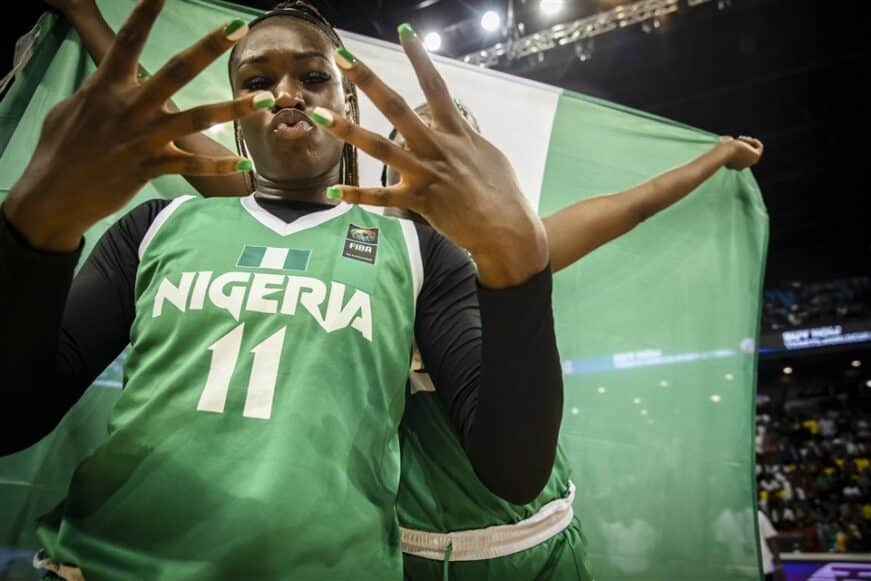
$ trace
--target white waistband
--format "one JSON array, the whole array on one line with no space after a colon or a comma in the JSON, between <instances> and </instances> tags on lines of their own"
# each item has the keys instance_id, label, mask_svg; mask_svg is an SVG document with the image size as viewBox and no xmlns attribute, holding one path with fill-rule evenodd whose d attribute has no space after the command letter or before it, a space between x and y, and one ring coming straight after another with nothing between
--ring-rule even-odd
<instances>
[{"instance_id":1,"label":"white waistband","mask_svg":"<svg viewBox=\"0 0 871 581\"><path fill-rule=\"evenodd\" d=\"M428 559L442 561L445 557L448 546L452 547L450 561L470 561L491 559L506 556L529 549L551 538L561 532L571 523L573 516L572 504L575 496L575 485L570 481L568 496L550 502L544 505L532 516L514 524L493 526L485 528L445 533L438 533L408 529L400 527L402 549L404 553Z\"/></svg>"}]
</instances>

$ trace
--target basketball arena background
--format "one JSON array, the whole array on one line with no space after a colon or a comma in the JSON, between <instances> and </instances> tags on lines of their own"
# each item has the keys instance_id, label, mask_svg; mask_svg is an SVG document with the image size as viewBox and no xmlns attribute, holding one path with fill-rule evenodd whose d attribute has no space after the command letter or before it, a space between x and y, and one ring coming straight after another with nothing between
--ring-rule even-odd
<instances>
[{"instance_id":1,"label":"basketball arena background","mask_svg":"<svg viewBox=\"0 0 871 581\"><path fill-rule=\"evenodd\" d=\"M823 3L758 0L607 2L569 2L565 13L526 38L525 54L500 54L496 38L478 38L476 46L448 44L486 3L477 3L456 23L446 22L452 2L354 2L353 15L378 8L390 17L347 18L343 35L351 51L366 61L413 104L424 100L399 46L384 40L401 17L426 32L427 16L445 33L438 65L455 94L476 114L483 133L511 158L527 196L543 216L590 196L622 190L707 151L717 139L717 134L615 102L630 103L724 133L755 135L767 143L762 165L774 164L784 175L766 174L777 197L772 205L764 179L761 190L752 173L721 171L693 194L555 277L554 308L567 392L560 440L570 458L577 490L575 509L587 536L597 580L732 580L761 578L756 512L759 496L757 382L765 378L775 395L764 395L763 407L788 400L802 366L818 368L827 385L864 386L861 355L871 343L867 306L868 244L851 230L856 216L843 216L846 232L827 231L828 240L789 239L819 232L819 221L839 219L822 208L843 203L837 179L810 175L811 167L789 169L790 130L816 142L817 165L835 170L832 135L821 141L813 132L827 130L824 115L796 130L795 121L764 119L744 93L758 93L760 84L792 82L789 73L760 72L752 52L789 51L796 17L825 19ZM62 498L74 467L105 437L107 416L121 388L123 355L100 377L52 435L30 449L0 460L0 579L30 579L34 520ZM0 104L0 200L19 177L34 148L46 111L73 92L94 68L75 31L56 13L46 13L17 46L14 77ZM141 61L152 71L204 33L234 17L249 19L270 4L251 2L252 7L204 0L168 0ZM788 319L778 328L773 303L786 302L786 312L799 313L802 293L777 294L782 280L839 280L848 275L859 280L843 314L835 307L830 318ZM797 554L787 564L788 579L860 579L861 557L821 556L825 549ZM181 108L228 99L226 55L174 97ZM692 70L690 78L722 77L719 92L666 87L658 104L654 79L642 88L626 79L650 60L664 85L675 82L666 63ZM103 221L86 237L86 255L104 229L130 207L152 197L171 198L191 190L178 176L153 180L122 212ZM815 219L814 227L777 230L769 250L769 212L773 226L795 177L806 182L790 191ZM736 36L732 58L720 46L677 58L661 52L690 51L705 33L717 39L733 30L750 30L746 37ZM114 29L129 15L133 0L101 0L99 6ZM830 76L848 55L819 52L804 67ZM391 127L363 97L362 125L386 135ZM362 156L361 183L376 183L381 166ZM815 243L839 248L825 271L819 250L799 252ZM224 145L234 148L231 126L209 130ZM637 88L637 98L620 98L620 83ZM786 208L782 214L797 223L811 217ZM516 2L514 18L538 2ZM811 192L817 179L834 188ZM744 77L734 63L729 58L748 63ZM820 382L808 373L805 391ZM576 38L559 34L577 24Z\"/></svg>"}]
</instances>

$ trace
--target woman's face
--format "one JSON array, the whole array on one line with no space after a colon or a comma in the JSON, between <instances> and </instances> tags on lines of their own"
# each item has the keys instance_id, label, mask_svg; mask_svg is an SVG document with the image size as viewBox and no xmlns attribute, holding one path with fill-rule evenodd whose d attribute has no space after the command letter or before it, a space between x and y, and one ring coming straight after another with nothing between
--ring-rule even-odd
<instances>
[{"instance_id":1,"label":"woman's face","mask_svg":"<svg viewBox=\"0 0 871 581\"><path fill-rule=\"evenodd\" d=\"M325 34L312 25L293 17L280 16L270 18L253 27L236 49L231 70L231 81L235 95L239 97L262 91L271 91L277 100L274 107L240 120L244 140L259 174L277 183L304 182L323 176L336 180L343 143L311 122L309 115L314 108L320 106L335 111L344 111L345 95L340 74L333 61L334 46Z\"/></svg>"}]
</instances>

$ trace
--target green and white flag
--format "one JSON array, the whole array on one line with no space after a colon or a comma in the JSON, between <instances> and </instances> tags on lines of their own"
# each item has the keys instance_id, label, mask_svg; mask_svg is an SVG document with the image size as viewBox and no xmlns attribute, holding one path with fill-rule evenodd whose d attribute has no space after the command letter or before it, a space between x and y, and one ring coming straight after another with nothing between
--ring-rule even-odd
<instances>
[{"instance_id":1,"label":"green and white flag","mask_svg":"<svg viewBox=\"0 0 871 581\"><path fill-rule=\"evenodd\" d=\"M307 249L279 248L259 246L245 245L236 265L245 268L261 269L306 271L311 254L311 250Z\"/></svg>"},{"instance_id":2,"label":"green and white flag","mask_svg":"<svg viewBox=\"0 0 871 581\"><path fill-rule=\"evenodd\" d=\"M759 308L768 232L768 218L752 173L723 170L684 200L555 276L554 307L566 389L561 441L572 463L577 490L575 508L588 539L597 580L757 580L759 572L755 525L754 406ZM549 86L436 57L436 61L452 90L476 115L483 133L510 158L529 202L544 216L587 197L620 191L705 152L717 141L714 135L661 118ZM34 547L32 522L64 495L73 467L105 436L106 417L117 396L120 372L113 368L85 396L51 436L29 450L0 460L0 546L13 552ZM19 177L34 150L44 116L53 105L74 91L94 68L75 33L55 15L43 16L34 55L0 104L0 200ZM206 32L234 17L252 18L255 12L223 2L168 0L141 60L152 72ZM397 45L344 33L349 50L365 61L414 106L424 101L409 63ZM174 98L181 109L230 98L226 54ZM249 247L239 257L239 267L305 270L307 250ZM125 210L153 197L170 198L193 192L181 177L154 179ZM133 0L103 0L97 3L115 29L135 5ZM391 127L361 93L362 125L384 135ZM362 154L362 185L378 184L380 165ZM104 219L87 237L85 254L121 213ZM210 129L212 136L233 149L232 126Z\"/></svg>"}]
</instances>

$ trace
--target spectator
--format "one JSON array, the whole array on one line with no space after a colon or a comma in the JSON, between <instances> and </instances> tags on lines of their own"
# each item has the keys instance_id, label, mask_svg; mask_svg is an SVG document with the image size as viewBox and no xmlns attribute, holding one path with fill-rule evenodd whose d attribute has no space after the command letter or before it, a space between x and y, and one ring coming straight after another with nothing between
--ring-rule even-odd
<instances>
[{"instance_id":1,"label":"spectator","mask_svg":"<svg viewBox=\"0 0 871 581\"><path fill-rule=\"evenodd\" d=\"M788 402L780 408L766 404L757 417L756 426L758 459L756 469L759 506L776 528L786 534L803 537L803 550L836 552L853 551L871 551L871 423L867 403L852 401L848 393L829 394L829 401L815 400L814 404ZM800 415L784 413L791 408L805 410ZM825 412L812 411L814 406L821 406Z\"/></svg>"}]
</instances>

